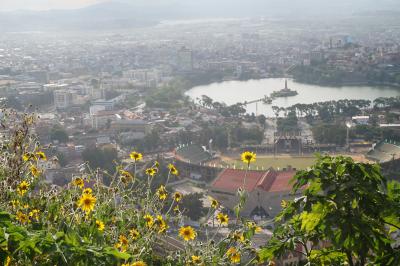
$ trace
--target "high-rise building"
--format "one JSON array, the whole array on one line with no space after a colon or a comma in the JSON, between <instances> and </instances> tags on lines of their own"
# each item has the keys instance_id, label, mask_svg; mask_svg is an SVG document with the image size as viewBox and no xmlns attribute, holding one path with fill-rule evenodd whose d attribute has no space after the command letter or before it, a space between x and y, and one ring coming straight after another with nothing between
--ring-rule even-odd
<instances>
[{"instance_id":1,"label":"high-rise building","mask_svg":"<svg viewBox=\"0 0 400 266\"><path fill-rule=\"evenodd\" d=\"M58 90L54 91L54 102L56 109L65 109L71 106L73 102L73 96L71 92L66 90Z\"/></svg>"},{"instance_id":2,"label":"high-rise building","mask_svg":"<svg viewBox=\"0 0 400 266\"><path fill-rule=\"evenodd\" d=\"M178 51L177 56L177 66L179 71L185 71L183 72L192 71L193 69L193 55L192 50L189 49L185 47L183 47Z\"/></svg>"}]
</instances>

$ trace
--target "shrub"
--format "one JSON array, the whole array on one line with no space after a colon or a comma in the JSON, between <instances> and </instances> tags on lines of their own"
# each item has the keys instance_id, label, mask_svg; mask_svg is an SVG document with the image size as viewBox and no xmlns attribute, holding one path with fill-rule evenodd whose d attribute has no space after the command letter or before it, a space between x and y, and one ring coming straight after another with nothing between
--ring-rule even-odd
<instances>
[{"instance_id":1,"label":"shrub","mask_svg":"<svg viewBox=\"0 0 400 266\"><path fill-rule=\"evenodd\" d=\"M0 260L2 264L23 265L199 265L207 264L220 265L237 264L246 256L248 262L255 261L256 252L251 246L251 239L258 227L253 223L240 218L233 227L231 233L221 238L216 238L219 227L211 234L206 222L196 229L185 224L181 206L184 199L166 188L170 175L178 174L178 169L170 164L166 182L152 192L151 187L154 181L159 178L159 164L155 162L143 172L137 165L143 156L135 151L131 153L132 162L127 165L117 165L114 174L96 169L91 169L88 164L82 166L81 175L75 177L64 187L53 186L44 182L39 164L47 159L32 130L35 120L35 115L23 115L10 112L5 115L4 125L6 136L2 141L0 169ZM218 204L207 213L207 218L214 217L218 209ZM110 183L107 187L102 181L105 175L109 177ZM226 224L225 215L218 215L225 219L215 223ZM239 208L237 212L239 218Z\"/></svg>"}]
</instances>

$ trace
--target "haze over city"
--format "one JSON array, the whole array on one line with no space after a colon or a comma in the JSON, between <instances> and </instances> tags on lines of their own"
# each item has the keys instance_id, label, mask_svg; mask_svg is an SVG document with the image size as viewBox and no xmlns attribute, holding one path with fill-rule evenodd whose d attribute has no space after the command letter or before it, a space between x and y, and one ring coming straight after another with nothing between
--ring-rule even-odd
<instances>
[{"instance_id":1,"label":"haze over city","mask_svg":"<svg viewBox=\"0 0 400 266\"><path fill-rule=\"evenodd\" d=\"M105 265L128 266L167 265L253 265L286 266L305 265L400 266L400 0L127 0L0 0L0 244L0 265Z\"/></svg>"}]
</instances>

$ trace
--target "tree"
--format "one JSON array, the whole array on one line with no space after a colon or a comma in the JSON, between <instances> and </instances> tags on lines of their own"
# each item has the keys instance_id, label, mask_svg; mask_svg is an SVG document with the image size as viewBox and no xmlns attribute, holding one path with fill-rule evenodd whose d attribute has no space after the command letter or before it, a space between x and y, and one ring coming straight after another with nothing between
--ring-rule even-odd
<instances>
[{"instance_id":1,"label":"tree","mask_svg":"<svg viewBox=\"0 0 400 266\"><path fill-rule=\"evenodd\" d=\"M201 199L203 195L200 193L192 193L183 196L181 208L183 209L183 214L187 216L191 219L195 221L199 220L205 213L205 209L206 210L203 206L203 202Z\"/></svg>"},{"instance_id":2,"label":"tree","mask_svg":"<svg viewBox=\"0 0 400 266\"><path fill-rule=\"evenodd\" d=\"M312 130L314 138L318 143L331 144L344 145L344 144L346 140L346 130L345 126L341 125L333 124L323 124L312 127Z\"/></svg>"},{"instance_id":3,"label":"tree","mask_svg":"<svg viewBox=\"0 0 400 266\"><path fill-rule=\"evenodd\" d=\"M61 127L62 126L56 125L51 129L50 134L50 136L51 140L55 140L61 143L65 143L67 142L69 138L67 132Z\"/></svg>"},{"instance_id":4,"label":"tree","mask_svg":"<svg viewBox=\"0 0 400 266\"><path fill-rule=\"evenodd\" d=\"M277 130L280 132L294 132L299 130L298 123L298 119L295 111L290 111L287 116L283 118L281 117L277 118Z\"/></svg>"},{"instance_id":5,"label":"tree","mask_svg":"<svg viewBox=\"0 0 400 266\"><path fill-rule=\"evenodd\" d=\"M93 147L87 147L82 153L82 157L84 161L88 162L90 167L93 169L100 168L105 170L109 172L110 173L114 173L115 169L115 165L114 163L118 158L118 153L116 149L112 147L107 146L103 148Z\"/></svg>"},{"instance_id":6,"label":"tree","mask_svg":"<svg viewBox=\"0 0 400 266\"><path fill-rule=\"evenodd\" d=\"M400 184L393 182L388 183L381 173L378 165L362 163L355 163L351 158L326 156L319 158L316 164L309 170L301 171L297 173L293 180L293 194L302 190L302 196L294 200L282 202L283 210L276 218L277 226L271 239L267 245L260 253L261 259L270 259L282 257L287 251L301 252L310 265L339 265L362 266L368 263L372 265L399 265L399 254L398 247L392 246L393 240L391 233L400 230ZM381 264L376 264L380 261L385 261ZM297 249L301 246L302 250Z\"/></svg>"},{"instance_id":7,"label":"tree","mask_svg":"<svg viewBox=\"0 0 400 266\"><path fill-rule=\"evenodd\" d=\"M265 115L262 114L257 117L258 121L263 128L265 129L266 125L266 119Z\"/></svg>"},{"instance_id":8,"label":"tree","mask_svg":"<svg viewBox=\"0 0 400 266\"><path fill-rule=\"evenodd\" d=\"M206 95L202 95L202 97L201 95L202 99L201 101L204 107L208 107L209 108L213 107L213 100L209 97Z\"/></svg>"},{"instance_id":9,"label":"tree","mask_svg":"<svg viewBox=\"0 0 400 266\"><path fill-rule=\"evenodd\" d=\"M278 106L272 106L272 110L274 113L277 119L279 116L279 114L281 110Z\"/></svg>"}]
</instances>

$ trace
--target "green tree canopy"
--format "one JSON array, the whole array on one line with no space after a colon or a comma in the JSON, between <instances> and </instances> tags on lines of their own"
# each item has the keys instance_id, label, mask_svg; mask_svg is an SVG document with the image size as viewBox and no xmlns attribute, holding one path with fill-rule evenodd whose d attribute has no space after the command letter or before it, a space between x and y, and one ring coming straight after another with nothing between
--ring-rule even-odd
<instances>
[{"instance_id":1,"label":"green tree canopy","mask_svg":"<svg viewBox=\"0 0 400 266\"><path fill-rule=\"evenodd\" d=\"M313 136L318 143L343 145L345 143L346 139L346 129L344 125L336 124L322 124L312 127Z\"/></svg>"},{"instance_id":2,"label":"green tree canopy","mask_svg":"<svg viewBox=\"0 0 400 266\"><path fill-rule=\"evenodd\" d=\"M190 194L184 195L182 200L182 204L181 208L183 209L183 213L191 219L195 221L199 220L204 214L205 216L205 208L203 207L203 203L201 199L203 195L200 193L192 193Z\"/></svg>"},{"instance_id":3,"label":"green tree canopy","mask_svg":"<svg viewBox=\"0 0 400 266\"><path fill-rule=\"evenodd\" d=\"M116 149L112 147L106 146L104 148L92 147L87 147L82 153L82 157L84 161L88 162L89 166L93 169L100 168L106 170L110 173L113 173L115 170L115 163L118 158L118 154Z\"/></svg>"},{"instance_id":4,"label":"green tree canopy","mask_svg":"<svg viewBox=\"0 0 400 266\"><path fill-rule=\"evenodd\" d=\"M382 176L379 166L363 163L355 163L351 158L326 156L319 158L316 164L309 170L298 172L294 178L293 193L302 189L303 195L291 201L282 202L283 210L276 218L277 226L271 239L260 254L261 259L268 259L279 258L289 251L304 253L304 257L310 265L394 265L400 265L399 249L394 242L392 233L399 232L400 226L400 187L399 183L389 182ZM302 251L297 248L302 246Z\"/></svg>"},{"instance_id":5,"label":"green tree canopy","mask_svg":"<svg viewBox=\"0 0 400 266\"><path fill-rule=\"evenodd\" d=\"M67 133L65 130L65 129L58 125L56 125L51 129L50 134L51 141L52 140L56 140L60 142L61 143L65 143L67 142L69 138Z\"/></svg>"}]
</instances>

